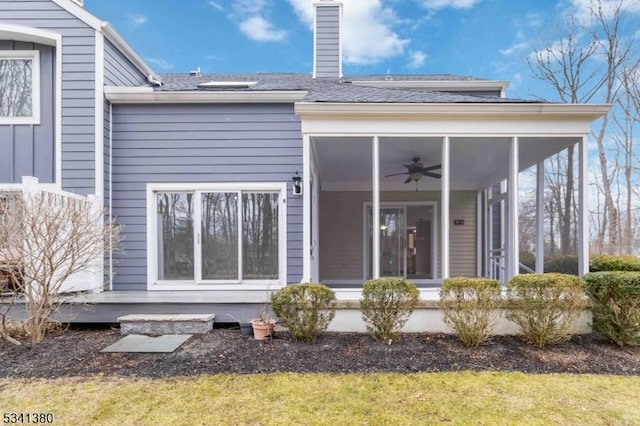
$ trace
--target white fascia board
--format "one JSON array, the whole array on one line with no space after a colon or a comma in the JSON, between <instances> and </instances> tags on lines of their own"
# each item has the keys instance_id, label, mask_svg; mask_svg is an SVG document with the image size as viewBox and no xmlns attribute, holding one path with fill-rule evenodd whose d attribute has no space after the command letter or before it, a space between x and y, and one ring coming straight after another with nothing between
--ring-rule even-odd
<instances>
[{"instance_id":1,"label":"white fascia board","mask_svg":"<svg viewBox=\"0 0 640 426\"><path fill-rule=\"evenodd\" d=\"M61 34L50 31L37 28L5 23L0 23L0 38L41 44L52 46L56 46L61 45L62 38Z\"/></svg>"},{"instance_id":2,"label":"white fascia board","mask_svg":"<svg viewBox=\"0 0 640 426\"><path fill-rule=\"evenodd\" d=\"M298 102L295 106L295 112L304 119L319 118L324 119L332 117L346 119L350 117L355 118L399 119L397 118L413 119L441 117L454 118L472 118L489 117L505 119L520 118L550 118L554 117L562 119L576 118L586 120L594 120L606 115L612 105L606 104L554 104L532 103L446 103L330 103Z\"/></svg>"},{"instance_id":3,"label":"white fascia board","mask_svg":"<svg viewBox=\"0 0 640 426\"><path fill-rule=\"evenodd\" d=\"M453 80L449 81L443 80L439 81L431 80L427 81L415 80L357 80L350 83L355 86L362 86L384 88L394 88L399 89L403 88L410 89L426 89L438 91L496 91L501 92L507 89L510 83L506 81L464 80Z\"/></svg>"},{"instance_id":4,"label":"white fascia board","mask_svg":"<svg viewBox=\"0 0 640 426\"><path fill-rule=\"evenodd\" d=\"M170 104L193 103L294 103L303 99L307 92L305 91L249 91L237 92L231 91L225 92L203 91L188 91L184 92L162 91L155 91L151 88L127 88L123 90L119 87L110 87L105 89L105 95L108 100L114 103L141 104L150 103Z\"/></svg>"},{"instance_id":5,"label":"white fascia board","mask_svg":"<svg viewBox=\"0 0 640 426\"><path fill-rule=\"evenodd\" d=\"M160 76L153 71L144 61L128 44L109 23L103 22L101 25L101 30L107 39L133 64L146 76L148 80L155 80L161 82Z\"/></svg>"},{"instance_id":6,"label":"white fascia board","mask_svg":"<svg viewBox=\"0 0 640 426\"><path fill-rule=\"evenodd\" d=\"M67 11L72 14L85 23L94 29L100 31L101 26L103 22L85 9L76 3L71 0L51 0L56 4Z\"/></svg>"}]
</instances>

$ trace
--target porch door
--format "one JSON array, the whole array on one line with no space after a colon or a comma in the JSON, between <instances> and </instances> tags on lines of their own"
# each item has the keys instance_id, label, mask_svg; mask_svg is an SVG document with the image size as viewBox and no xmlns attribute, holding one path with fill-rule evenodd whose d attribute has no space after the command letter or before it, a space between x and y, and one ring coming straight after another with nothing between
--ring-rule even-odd
<instances>
[{"instance_id":1,"label":"porch door","mask_svg":"<svg viewBox=\"0 0 640 426\"><path fill-rule=\"evenodd\" d=\"M401 207L382 207L380 211L380 275L383 277L406 277L406 238L407 234L406 225L406 209ZM367 246L368 272L368 278L373 277L372 262L372 230L373 226L372 213L372 207L367 207L367 216L368 242Z\"/></svg>"}]
</instances>

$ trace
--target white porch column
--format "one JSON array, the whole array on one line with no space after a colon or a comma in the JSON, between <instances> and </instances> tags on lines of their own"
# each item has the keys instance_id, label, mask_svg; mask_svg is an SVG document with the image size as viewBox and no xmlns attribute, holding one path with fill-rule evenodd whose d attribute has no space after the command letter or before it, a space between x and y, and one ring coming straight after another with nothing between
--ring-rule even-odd
<instances>
[{"instance_id":1,"label":"white porch column","mask_svg":"<svg viewBox=\"0 0 640 426\"><path fill-rule=\"evenodd\" d=\"M513 137L510 143L509 154L509 159L508 194L507 240L506 267L506 279L507 281L519 273L519 231L518 226L519 196L518 192L519 150L519 142L518 137Z\"/></svg>"},{"instance_id":2,"label":"white porch column","mask_svg":"<svg viewBox=\"0 0 640 426\"><path fill-rule=\"evenodd\" d=\"M588 210L588 149L587 145L588 141L587 136L584 136L578 144L579 160L579 183L578 187L579 193L578 216L578 275L581 276L589 272L589 245Z\"/></svg>"},{"instance_id":3,"label":"white porch column","mask_svg":"<svg viewBox=\"0 0 640 426\"><path fill-rule=\"evenodd\" d=\"M311 273L311 199L311 187L310 183L311 175L311 161L310 136L307 134L303 134L303 168L302 172L303 206L303 239L302 243L303 253L303 267L302 282L309 282Z\"/></svg>"},{"instance_id":4,"label":"white porch column","mask_svg":"<svg viewBox=\"0 0 640 426\"><path fill-rule=\"evenodd\" d=\"M450 217L450 137L444 136L442 142L442 151L441 172L442 176L441 181L441 237L442 245L441 256L442 268L441 275L442 279L448 278L450 273L449 265L450 255L449 229Z\"/></svg>"},{"instance_id":5,"label":"white porch column","mask_svg":"<svg viewBox=\"0 0 640 426\"><path fill-rule=\"evenodd\" d=\"M476 196L476 274L478 277L482 276L483 266L483 247L482 240L483 242L484 216L483 212L484 198L484 191L477 191Z\"/></svg>"},{"instance_id":6,"label":"white porch column","mask_svg":"<svg viewBox=\"0 0 640 426\"><path fill-rule=\"evenodd\" d=\"M544 214L545 210L544 187L544 160L537 164L536 173L536 246L535 273L544 273Z\"/></svg>"},{"instance_id":7,"label":"white porch column","mask_svg":"<svg viewBox=\"0 0 640 426\"><path fill-rule=\"evenodd\" d=\"M376 279L380 277L380 186L379 153L379 137L374 135L372 142L373 179L372 210L372 278Z\"/></svg>"}]
</instances>

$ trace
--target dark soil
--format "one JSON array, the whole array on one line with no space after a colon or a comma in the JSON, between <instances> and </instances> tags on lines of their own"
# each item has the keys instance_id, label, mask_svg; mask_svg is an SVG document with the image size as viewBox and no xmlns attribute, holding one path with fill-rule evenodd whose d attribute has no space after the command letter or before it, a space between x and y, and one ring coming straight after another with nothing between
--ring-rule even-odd
<instances>
[{"instance_id":1,"label":"dark soil","mask_svg":"<svg viewBox=\"0 0 640 426\"><path fill-rule=\"evenodd\" d=\"M466 348L454 336L439 334L405 334L399 342L388 347L367 334L337 333L325 333L314 343L293 342L286 332L278 333L271 341L259 342L250 337L241 336L238 329L216 328L210 334L194 336L172 354L104 353L99 351L120 338L119 329L76 327L63 331L51 332L41 344L33 345L23 338L21 347L0 341L0 377L49 378L103 374L108 376L151 377L188 376L219 373L324 372L338 373L399 372L405 373L472 370L477 371L518 371L530 373L582 373L632 375L640 375L640 348L623 348L601 341L590 335L573 337L570 341L541 349L526 344L516 337L496 337L478 348Z\"/></svg>"}]
</instances>

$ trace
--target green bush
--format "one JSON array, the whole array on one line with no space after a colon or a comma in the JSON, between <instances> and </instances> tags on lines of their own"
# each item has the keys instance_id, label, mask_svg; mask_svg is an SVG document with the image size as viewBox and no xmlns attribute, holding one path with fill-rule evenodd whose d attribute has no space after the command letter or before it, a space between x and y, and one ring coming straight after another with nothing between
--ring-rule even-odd
<instances>
[{"instance_id":1,"label":"green bush","mask_svg":"<svg viewBox=\"0 0 640 426\"><path fill-rule=\"evenodd\" d=\"M288 329L293 338L300 341L313 342L321 332L325 331L335 314L336 297L334 292L329 288L321 284L313 283L301 283L287 286L271 295L271 308Z\"/></svg>"},{"instance_id":2,"label":"green bush","mask_svg":"<svg viewBox=\"0 0 640 426\"><path fill-rule=\"evenodd\" d=\"M381 278L367 281L364 285L360 305L362 314L368 330L377 338L389 345L398 339L400 330L409 318L419 299L419 291L413 282L399 278Z\"/></svg>"},{"instance_id":3,"label":"green bush","mask_svg":"<svg viewBox=\"0 0 640 426\"><path fill-rule=\"evenodd\" d=\"M508 293L509 307L507 318L519 326L526 340L539 347L543 347L549 344L567 339L571 335L571 331L585 304L585 284L583 280L575 276L555 273L531 274L514 276L509 282L507 289Z\"/></svg>"},{"instance_id":4,"label":"green bush","mask_svg":"<svg viewBox=\"0 0 640 426\"><path fill-rule=\"evenodd\" d=\"M630 255L592 255L590 261L590 272L613 271L640 271L640 258Z\"/></svg>"},{"instance_id":5,"label":"green bush","mask_svg":"<svg viewBox=\"0 0 640 426\"><path fill-rule=\"evenodd\" d=\"M594 272L586 275L587 291L593 302L593 324L594 332L621 346L628 345L636 346L640 345L640 272Z\"/></svg>"},{"instance_id":6,"label":"green bush","mask_svg":"<svg viewBox=\"0 0 640 426\"><path fill-rule=\"evenodd\" d=\"M560 255L554 256L545 257L544 266L544 273L556 273L574 275L578 276L578 260L577 256L573 255Z\"/></svg>"},{"instance_id":7,"label":"green bush","mask_svg":"<svg viewBox=\"0 0 640 426\"><path fill-rule=\"evenodd\" d=\"M444 280L440 292L440 306L443 312L445 322L451 325L458 336L466 346L475 347L487 339L499 319L499 308L501 297L501 287L499 281L491 279L458 277Z\"/></svg>"}]
</instances>

